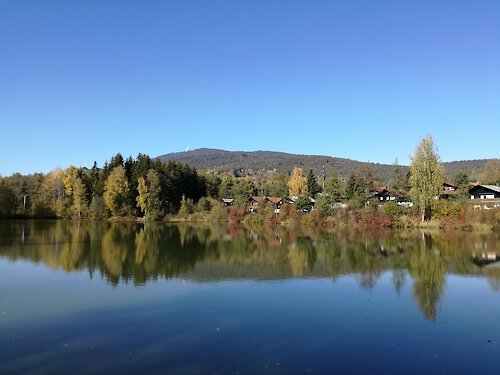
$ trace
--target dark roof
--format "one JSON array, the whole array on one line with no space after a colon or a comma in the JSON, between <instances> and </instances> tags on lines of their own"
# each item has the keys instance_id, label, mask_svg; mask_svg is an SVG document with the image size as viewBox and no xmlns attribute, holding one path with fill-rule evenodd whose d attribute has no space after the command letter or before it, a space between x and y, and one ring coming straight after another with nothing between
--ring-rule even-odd
<instances>
[{"instance_id":1,"label":"dark roof","mask_svg":"<svg viewBox=\"0 0 500 375\"><path fill-rule=\"evenodd\" d=\"M470 191L477 190L480 188L482 188L498 193L500 193L500 186L492 185L476 185L470 189Z\"/></svg>"}]
</instances>

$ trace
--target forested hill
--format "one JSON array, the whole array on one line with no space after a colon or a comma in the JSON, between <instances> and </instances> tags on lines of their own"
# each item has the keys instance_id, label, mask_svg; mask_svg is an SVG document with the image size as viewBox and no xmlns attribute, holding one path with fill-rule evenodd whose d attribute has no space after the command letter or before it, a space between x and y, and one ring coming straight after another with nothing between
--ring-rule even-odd
<instances>
[{"instance_id":1,"label":"forested hill","mask_svg":"<svg viewBox=\"0 0 500 375\"><path fill-rule=\"evenodd\" d=\"M251 152L237 151L229 151L203 148L190 151L166 154L158 157L161 161L175 160L187 164L198 169L207 170L234 171L239 174L254 173L260 170L269 170L274 169L286 171L290 171L295 167L301 167L306 171L312 168L316 175L322 175L324 165L324 171L327 176L334 170L342 176L347 176L352 172L369 165L377 176L381 179L387 181L390 177L394 165L371 163L366 163L343 158L315 155L302 155L268 151L255 151ZM462 170L469 175L475 171L480 173L487 159L481 160L459 161L444 163L447 175L451 177Z\"/></svg>"}]
</instances>

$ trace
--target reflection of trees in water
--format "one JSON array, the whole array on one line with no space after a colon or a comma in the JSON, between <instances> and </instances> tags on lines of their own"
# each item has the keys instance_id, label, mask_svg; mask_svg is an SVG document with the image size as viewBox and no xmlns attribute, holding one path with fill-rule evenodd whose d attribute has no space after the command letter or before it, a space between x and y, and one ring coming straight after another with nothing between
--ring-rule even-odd
<instances>
[{"instance_id":1,"label":"reflection of trees in water","mask_svg":"<svg viewBox=\"0 0 500 375\"><path fill-rule=\"evenodd\" d=\"M406 281L406 270L402 269L394 269L392 273L391 281L394 286L396 292L400 297L400 293Z\"/></svg>"},{"instance_id":2,"label":"reflection of trees in water","mask_svg":"<svg viewBox=\"0 0 500 375\"><path fill-rule=\"evenodd\" d=\"M180 225L92 222L38 221L34 222L0 222L0 256L12 259L26 259L69 271L86 268L91 275L97 270L112 284L131 281L136 284L145 284L148 280L177 277L189 273L189 277L205 279L238 278L279 278L293 276L298 277L310 274L334 279L342 275L358 274L360 287L373 288L382 273L392 270L392 282L397 293L401 293L408 271L413 279L413 295L426 318L435 320L444 287L444 275L446 270L464 275L485 273L493 290L499 290L500 278L494 269L480 268L471 261L471 253L499 248L500 236L482 236L444 234L437 236L417 237L407 232L399 234L366 234L353 232L304 234L295 228L289 231L281 227L251 231L235 226L220 226L197 228L186 225Z\"/></svg>"},{"instance_id":3,"label":"reflection of trees in water","mask_svg":"<svg viewBox=\"0 0 500 375\"><path fill-rule=\"evenodd\" d=\"M327 264L327 268L329 273L333 280L342 274L342 263L344 258L342 252L342 248L339 242L332 235L327 235L322 238L318 240L316 246L318 254L322 255L322 260Z\"/></svg>"},{"instance_id":4,"label":"reflection of trees in water","mask_svg":"<svg viewBox=\"0 0 500 375\"><path fill-rule=\"evenodd\" d=\"M102 247L101 251L102 259L107 270L111 275L113 277L118 277L122 275L123 268L126 260L130 245L130 241L134 233L130 230L129 226L125 226L118 224L112 224L102 239Z\"/></svg>"},{"instance_id":5,"label":"reflection of trees in water","mask_svg":"<svg viewBox=\"0 0 500 375\"><path fill-rule=\"evenodd\" d=\"M76 228L71 232L71 240L65 243L64 242L62 253L60 254L59 261L63 269L68 272L72 271L81 267L82 266L80 263L83 259L89 243L89 238L88 231L84 230L85 229L80 230L80 226L76 224Z\"/></svg>"},{"instance_id":6,"label":"reflection of trees in water","mask_svg":"<svg viewBox=\"0 0 500 375\"><path fill-rule=\"evenodd\" d=\"M430 320L435 321L440 300L443 292L445 280L444 281L445 270L444 263L438 251L432 244L432 236L423 234L421 246L414 249L410 256L410 273L414 280L414 295L418 305L426 318Z\"/></svg>"},{"instance_id":7,"label":"reflection of trees in water","mask_svg":"<svg viewBox=\"0 0 500 375\"><path fill-rule=\"evenodd\" d=\"M157 267L159 261L160 253L161 232L157 226L146 225L140 228L135 237L135 263L136 267L144 267L147 274L154 273Z\"/></svg>"},{"instance_id":8,"label":"reflection of trees in water","mask_svg":"<svg viewBox=\"0 0 500 375\"><path fill-rule=\"evenodd\" d=\"M375 256L374 249L375 245L366 241L359 241L350 248L348 252L348 257L350 265L353 271L359 275L360 286L366 289L372 289L375 285L380 275L381 271L379 267L380 259Z\"/></svg>"},{"instance_id":9,"label":"reflection of trees in water","mask_svg":"<svg viewBox=\"0 0 500 375\"><path fill-rule=\"evenodd\" d=\"M486 277L488 281L489 284L494 291L500 291L500 267L494 266L488 266L483 269L483 273Z\"/></svg>"},{"instance_id":10,"label":"reflection of trees in water","mask_svg":"<svg viewBox=\"0 0 500 375\"><path fill-rule=\"evenodd\" d=\"M297 277L304 275L304 271L307 269L311 272L313 271L317 256L315 248L311 239L307 237L299 237L291 248L288 252L288 257L292 271L293 275Z\"/></svg>"}]
</instances>

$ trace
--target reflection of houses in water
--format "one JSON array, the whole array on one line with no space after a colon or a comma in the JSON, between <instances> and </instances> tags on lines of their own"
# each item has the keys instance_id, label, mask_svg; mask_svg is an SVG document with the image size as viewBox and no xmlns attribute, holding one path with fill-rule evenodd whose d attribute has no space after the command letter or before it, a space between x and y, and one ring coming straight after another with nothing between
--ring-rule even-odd
<instances>
[{"instance_id":1,"label":"reflection of houses in water","mask_svg":"<svg viewBox=\"0 0 500 375\"><path fill-rule=\"evenodd\" d=\"M380 246L375 254L377 256L385 258L388 257L388 253L384 246L385 245L380 245Z\"/></svg>"},{"instance_id":2,"label":"reflection of houses in water","mask_svg":"<svg viewBox=\"0 0 500 375\"><path fill-rule=\"evenodd\" d=\"M264 236L250 229L247 236L250 241L254 243L263 242L267 245L273 247L278 247L281 245L283 241L278 231L275 232L271 235Z\"/></svg>"},{"instance_id":3,"label":"reflection of houses in water","mask_svg":"<svg viewBox=\"0 0 500 375\"><path fill-rule=\"evenodd\" d=\"M474 263L479 266L484 266L489 265L493 263L498 263L500 267L500 254L499 254L495 251L484 251L486 252L476 253L472 253L472 258Z\"/></svg>"},{"instance_id":4,"label":"reflection of houses in water","mask_svg":"<svg viewBox=\"0 0 500 375\"><path fill-rule=\"evenodd\" d=\"M252 241L258 241L259 237L259 235L255 232L253 230L249 230L248 234L248 238Z\"/></svg>"}]
</instances>

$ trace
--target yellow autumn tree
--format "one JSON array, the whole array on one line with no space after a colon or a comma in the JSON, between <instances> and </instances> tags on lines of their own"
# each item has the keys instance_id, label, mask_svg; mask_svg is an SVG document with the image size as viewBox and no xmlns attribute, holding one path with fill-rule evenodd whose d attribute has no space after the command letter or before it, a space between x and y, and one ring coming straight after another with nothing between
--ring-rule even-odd
<instances>
[{"instance_id":1,"label":"yellow autumn tree","mask_svg":"<svg viewBox=\"0 0 500 375\"><path fill-rule=\"evenodd\" d=\"M66 197L68 198L70 203L72 212L80 217L82 213L87 211L89 204L87 196L87 188L83 182L82 177L82 170L71 165L66 171L66 175L64 179L65 193Z\"/></svg>"},{"instance_id":2,"label":"yellow autumn tree","mask_svg":"<svg viewBox=\"0 0 500 375\"><path fill-rule=\"evenodd\" d=\"M125 214L129 211L128 208L127 200L129 193L129 186L124 167L120 165L116 167L112 170L105 183L104 194L103 196L106 207L110 210L113 215L120 215Z\"/></svg>"},{"instance_id":3,"label":"yellow autumn tree","mask_svg":"<svg viewBox=\"0 0 500 375\"><path fill-rule=\"evenodd\" d=\"M56 169L45 176L40 187L40 196L35 200L33 210L36 212L42 206L44 211L51 212L59 217L63 217L67 215L67 209L64 180L66 175L62 169Z\"/></svg>"},{"instance_id":4,"label":"yellow autumn tree","mask_svg":"<svg viewBox=\"0 0 500 375\"><path fill-rule=\"evenodd\" d=\"M161 187L158 174L154 169L150 169L147 173L146 178L142 177L138 178L138 195L136 199L137 205L144 213L146 218L155 218L159 213L161 206Z\"/></svg>"},{"instance_id":5,"label":"yellow autumn tree","mask_svg":"<svg viewBox=\"0 0 500 375\"><path fill-rule=\"evenodd\" d=\"M145 216L147 216L148 210L148 198L149 194L148 191L148 187L144 178L145 177L140 177L138 180L138 186L137 188L138 192L138 196L136 197L137 207L138 207L143 211L144 211Z\"/></svg>"},{"instance_id":6,"label":"yellow autumn tree","mask_svg":"<svg viewBox=\"0 0 500 375\"><path fill-rule=\"evenodd\" d=\"M308 189L307 180L303 173L303 169L297 167L293 169L292 174L288 182L289 194L291 196L299 196L308 194Z\"/></svg>"}]
</instances>

